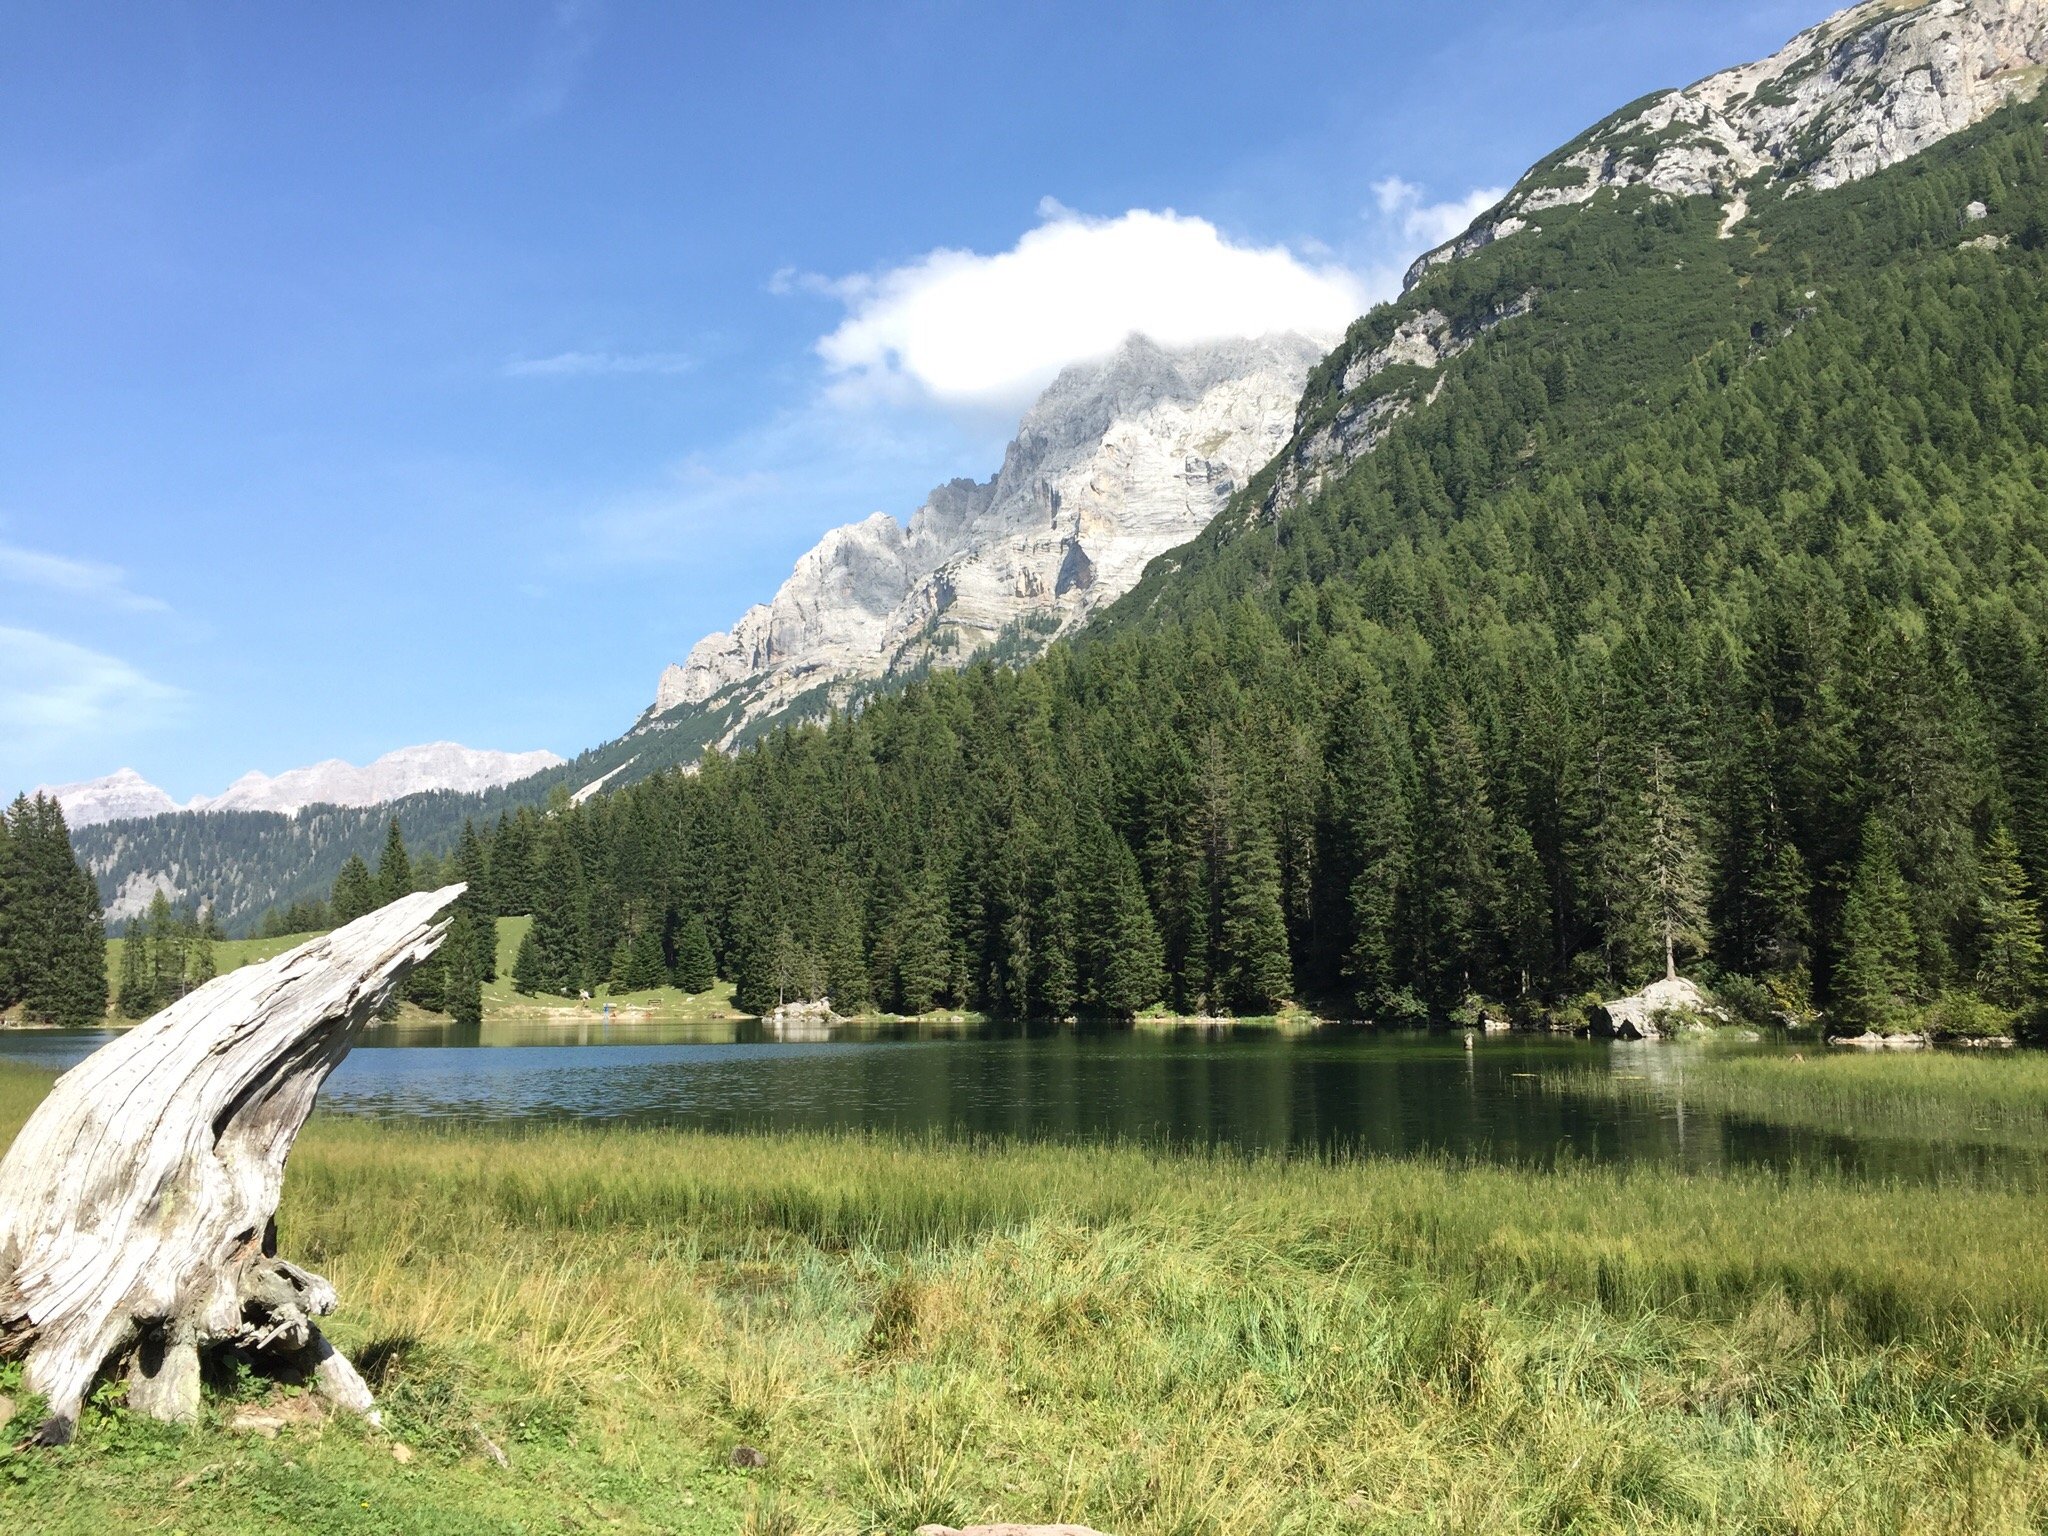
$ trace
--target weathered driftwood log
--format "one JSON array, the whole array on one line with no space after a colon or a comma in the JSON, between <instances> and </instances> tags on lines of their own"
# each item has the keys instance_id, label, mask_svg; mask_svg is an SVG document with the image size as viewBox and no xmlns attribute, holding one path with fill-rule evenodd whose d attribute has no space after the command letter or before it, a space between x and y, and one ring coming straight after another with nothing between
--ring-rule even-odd
<instances>
[{"instance_id":1,"label":"weathered driftwood log","mask_svg":"<svg viewBox=\"0 0 2048 1536\"><path fill-rule=\"evenodd\" d=\"M412 895L270 961L221 976L99 1050L61 1077L0 1162L0 1358L26 1357L25 1383L50 1405L37 1439L54 1444L70 1438L85 1394L104 1366L127 1363L130 1406L165 1421L189 1421L199 1413L201 1352L229 1347L269 1355L301 1370L335 1403L375 1418L369 1388L314 1324L337 1300L329 1282L277 1257L274 1222L287 1157L321 1086L394 987L438 946L447 926L438 919L464 888Z\"/></svg>"}]
</instances>

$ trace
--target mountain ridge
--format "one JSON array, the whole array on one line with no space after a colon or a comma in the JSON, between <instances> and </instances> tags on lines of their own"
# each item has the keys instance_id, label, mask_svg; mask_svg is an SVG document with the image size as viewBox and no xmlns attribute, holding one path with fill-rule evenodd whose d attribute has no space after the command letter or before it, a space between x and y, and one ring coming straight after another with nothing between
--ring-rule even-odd
<instances>
[{"instance_id":1,"label":"mountain ridge","mask_svg":"<svg viewBox=\"0 0 2048 1536\"><path fill-rule=\"evenodd\" d=\"M1134 583L1149 560L1196 534L1284 438L1302 381L1328 344L1296 333L1168 349L1135 334L1106 358L1067 367L1024 415L998 472L987 481L956 479L935 489L904 525L883 511L824 533L772 599L748 610L731 630L708 635L664 672L644 725L709 705L727 711L715 744L731 746L750 725L789 713L793 704L845 706L857 686L961 662L1012 635L1028 635L1033 649L1075 628Z\"/></svg>"},{"instance_id":2,"label":"mountain ridge","mask_svg":"<svg viewBox=\"0 0 2048 1536\"><path fill-rule=\"evenodd\" d=\"M271 811L288 815L313 804L363 808L435 791L474 792L512 783L565 763L551 751L508 752L470 748L447 740L394 749L361 767L336 758L270 776L255 770L243 775L217 796L199 795L181 805L129 766L96 780L36 788L60 802L70 826L79 827L186 811Z\"/></svg>"}]
</instances>

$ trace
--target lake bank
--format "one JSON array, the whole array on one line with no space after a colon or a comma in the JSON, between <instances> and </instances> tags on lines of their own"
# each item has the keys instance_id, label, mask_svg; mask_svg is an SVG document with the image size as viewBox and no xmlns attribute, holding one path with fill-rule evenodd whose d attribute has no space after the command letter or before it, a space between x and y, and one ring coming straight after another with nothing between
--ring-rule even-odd
<instances>
[{"instance_id":1,"label":"lake bank","mask_svg":"<svg viewBox=\"0 0 2048 1536\"><path fill-rule=\"evenodd\" d=\"M208 1426L188 1437L97 1409L67 1452L7 1458L0 1499L54 1531L100 1531L158 1518L191 1533L258 1530L287 1508L312 1531L909 1531L926 1518L1064 1515L1118 1534L1287 1529L2026 1531L2048 1516L2048 1280L2037 1260L2048 1197L1992 1178L1922 1186L1859 1185L1822 1174L1680 1176L1650 1168L1534 1172L1420 1161L1317 1162L1069 1147L979 1147L862 1136L711 1136L622 1129L445 1129L321 1118L294 1153L280 1223L282 1250L334 1278L344 1303L333 1333L375 1373L393 1432L415 1459L351 1424L286 1428L274 1441L227 1430L233 1405L210 1399ZM47 1079L0 1067L0 1137L10 1136ZM740 1444L766 1453L762 1469L731 1466Z\"/></svg>"}]
</instances>

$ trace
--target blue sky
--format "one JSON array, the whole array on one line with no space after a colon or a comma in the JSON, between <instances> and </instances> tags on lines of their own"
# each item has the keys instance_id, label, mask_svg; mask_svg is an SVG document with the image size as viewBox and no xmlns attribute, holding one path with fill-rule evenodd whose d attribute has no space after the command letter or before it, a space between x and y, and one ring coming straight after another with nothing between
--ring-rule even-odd
<instances>
[{"instance_id":1,"label":"blue sky","mask_svg":"<svg viewBox=\"0 0 2048 1536\"><path fill-rule=\"evenodd\" d=\"M1018 406L1048 369L1129 311L1157 327L1220 325L1206 295L1228 289L1248 316L1324 316L1384 292L1398 266L1548 150L1635 96L1771 51L1826 7L1752 0L1441 0L1435 4L627 4L623 0L305 5L0 2L0 576L0 789L95 776L131 764L181 798L263 771L434 739L571 754L630 725L666 663L770 593L820 531L880 509L906 516L935 482L993 470ZM1010 325L957 324L962 308L1007 314Z\"/></svg>"}]
</instances>

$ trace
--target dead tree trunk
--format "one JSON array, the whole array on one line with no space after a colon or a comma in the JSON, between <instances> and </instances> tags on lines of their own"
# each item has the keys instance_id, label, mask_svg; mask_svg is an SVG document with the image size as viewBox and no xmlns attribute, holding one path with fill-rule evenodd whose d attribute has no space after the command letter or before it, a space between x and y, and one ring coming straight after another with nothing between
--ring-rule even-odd
<instances>
[{"instance_id":1,"label":"dead tree trunk","mask_svg":"<svg viewBox=\"0 0 2048 1536\"><path fill-rule=\"evenodd\" d=\"M276 1256L274 1223L287 1157L321 1086L394 987L437 948L447 929L439 917L463 891L460 885L409 896L271 961L224 974L97 1051L59 1079L0 1162L0 1358L26 1357L25 1384L50 1405L37 1439L53 1445L71 1437L84 1396L104 1366L127 1362L130 1406L164 1421L190 1421L199 1413L201 1352L228 1347L271 1355L304 1371L337 1404L375 1418L373 1400L360 1375L321 1335L314 1319L334 1310L330 1283Z\"/></svg>"}]
</instances>

